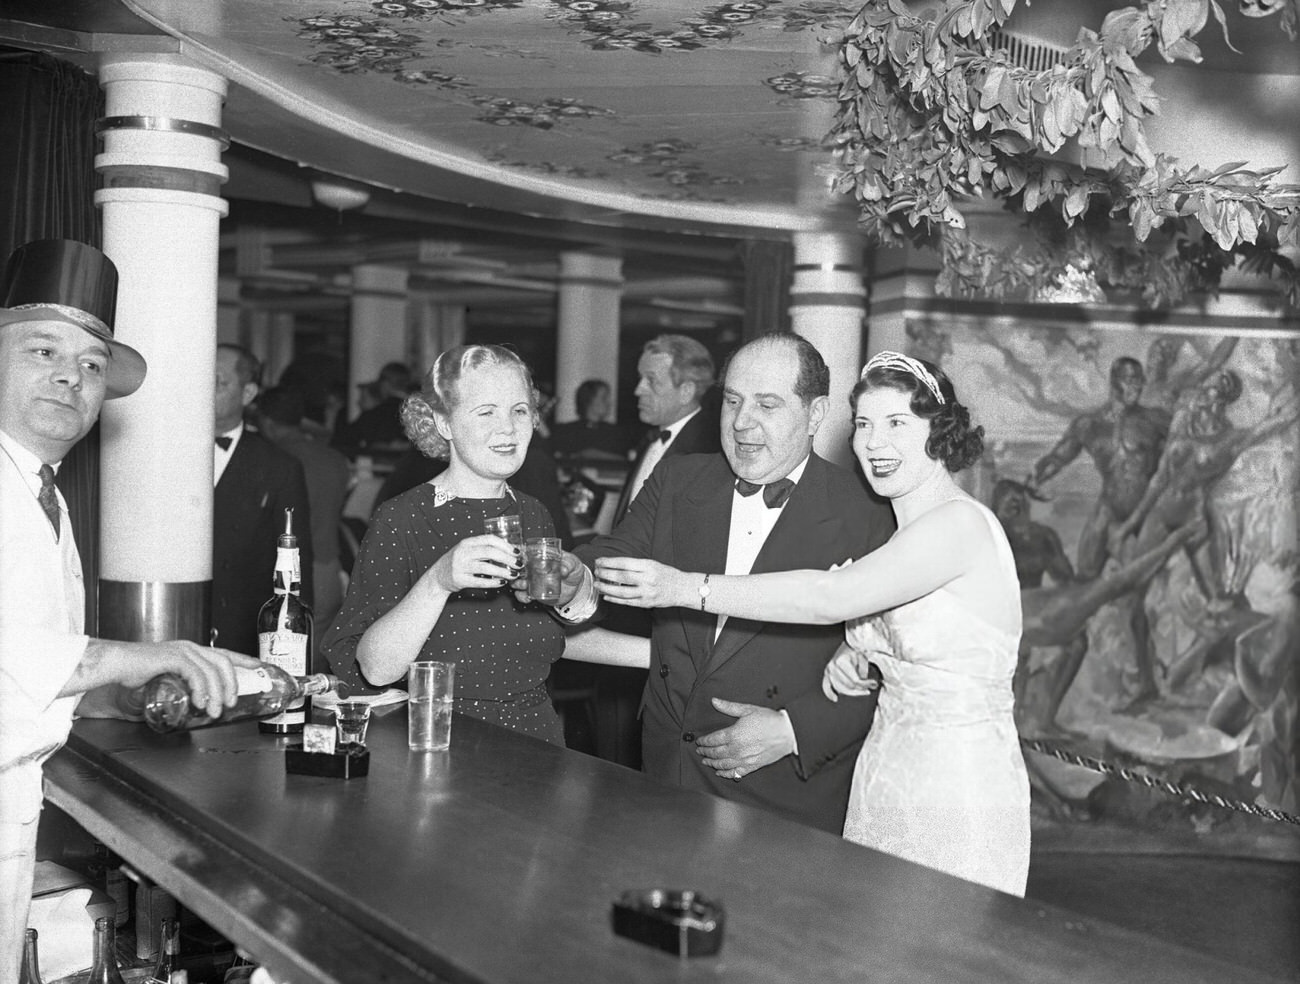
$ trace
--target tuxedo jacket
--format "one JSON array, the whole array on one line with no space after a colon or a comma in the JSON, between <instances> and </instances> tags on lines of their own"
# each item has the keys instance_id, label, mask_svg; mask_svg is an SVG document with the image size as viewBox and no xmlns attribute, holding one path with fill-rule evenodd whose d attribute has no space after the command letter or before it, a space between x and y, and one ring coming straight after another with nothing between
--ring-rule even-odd
<instances>
[{"instance_id":1,"label":"tuxedo jacket","mask_svg":"<svg viewBox=\"0 0 1300 984\"><path fill-rule=\"evenodd\" d=\"M812 626L729 618L715 641L717 617L694 608L665 608L652 612L652 657L642 704L643 771L664 781L772 810L822 829L841 833L856 754L874 716L875 696L828 701L820 689L824 667L844 639L844 624ZM735 476L723 455L715 454L666 457L657 467L619 526L576 551L589 564L602 555L652 558L687 572L725 572ZM889 538L893 530L892 511L869 495L858 477L814 455L754 563L753 572L828 567L866 554ZM719 777L701 762L694 740L735 722L710 704L714 697L788 711L799 751L736 781Z\"/></svg>"},{"instance_id":2,"label":"tuxedo jacket","mask_svg":"<svg viewBox=\"0 0 1300 984\"><path fill-rule=\"evenodd\" d=\"M702 407L700 411L686 423L665 450L664 459L676 455L721 452L719 415L710 402ZM633 482L648 449L655 439L659 428L649 431L638 446L635 460L622 489L614 518L615 525L622 521L627 512Z\"/></svg>"},{"instance_id":3,"label":"tuxedo jacket","mask_svg":"<svg viewBox=\"0 0 1300 984\"><path fill-rule=\"evenodd\" d=\"M294 508L294 530L298 539L303 602L311 606L313 553L307 488L301 462L260 435L245 428L214 491L213 530L212 628L218 629L217 646L257 656L256 617L261 606L272 594L278 536L284 529L284 508Z\"/></svg>"}]
</instances>

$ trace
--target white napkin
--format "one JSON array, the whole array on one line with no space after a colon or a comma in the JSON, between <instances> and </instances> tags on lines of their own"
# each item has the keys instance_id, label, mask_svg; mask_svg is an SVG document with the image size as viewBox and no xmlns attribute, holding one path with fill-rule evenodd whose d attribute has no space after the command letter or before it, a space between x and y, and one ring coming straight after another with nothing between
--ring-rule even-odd
<instances>
[{"instance_id":1,"label":"white napkin","mask_svg":"<svg viewBox=\"0 0 1300 984\"><path fill-rule=\"evenodd\" d=\"M389 688L377 694L354 694L345 699L364 701L376 707L405 702L409 698L406 691L394 688ZM332 690L321 694L315 695L312 699L315 706L330 710L341 699L336 690Z\"/></svg>"},{"instance_id":2,"label":"white napkin","mask_svg":"<svg viewBox=\"0 0 1300 984\"><path fill-rule=\"evenodd\" d=\"M92 896L91 888L77 888L32 899L28 925L37 931L38 958L43 979L52 981L89 969L93 962L94 922L86 907Z\"/></svg>"}]
</instances>

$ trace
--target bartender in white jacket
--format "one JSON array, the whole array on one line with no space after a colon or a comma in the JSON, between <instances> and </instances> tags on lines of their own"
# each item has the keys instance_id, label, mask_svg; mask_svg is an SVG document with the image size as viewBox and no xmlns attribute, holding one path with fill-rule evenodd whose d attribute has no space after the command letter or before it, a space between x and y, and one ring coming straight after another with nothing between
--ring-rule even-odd
<instances>
[{"instance_id":1,"label":"bartender in white jacket","mask_svg":"<svg viewBox=\"0 0 1300 984\"><path fill-rule=\"evenodd\" d=\"M94 425L104 400L129 395L142 384L147 369L144 358L112 336L118 274L110 260L98 249L70 240L38 240L18 248L9 259L0 293L0 984L13 984L18 978L33 878L37 824L42 801L41 764L64 743L74 715L138 718L140 686L159 672L180 672L196 700L215 715L236 699L234 665L256 665L249 657L184 641L133 643L88 638L84 633L84 588L81 564L64 500L52 481L63 457Z\"/></svg>"}]
</instances>

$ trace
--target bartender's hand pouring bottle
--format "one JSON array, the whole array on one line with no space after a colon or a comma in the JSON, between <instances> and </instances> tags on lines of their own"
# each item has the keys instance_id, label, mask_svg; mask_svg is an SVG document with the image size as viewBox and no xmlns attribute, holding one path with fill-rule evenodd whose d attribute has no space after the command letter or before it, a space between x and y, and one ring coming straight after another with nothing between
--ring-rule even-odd
<instances>
[{"instance_id":1,"label":"bartender's hand pouring bottle","mask_svg":"<svg viewBox=\"0 0 1300 984\"><path fill-rule=\"evenodd\" d=\"M250 718L262 718L276 714L309 696L326 692L339 686L338 678L327 673L296 677L272 664L263 664L254 668L234 667L239 695L234 706L224 708L218 718L212 718L202 708L193 706L187 682L178 674L166 673L153 678L144 686L144 719L153 730L162 733L191 729Z\"/></svg>"}]
</instances>

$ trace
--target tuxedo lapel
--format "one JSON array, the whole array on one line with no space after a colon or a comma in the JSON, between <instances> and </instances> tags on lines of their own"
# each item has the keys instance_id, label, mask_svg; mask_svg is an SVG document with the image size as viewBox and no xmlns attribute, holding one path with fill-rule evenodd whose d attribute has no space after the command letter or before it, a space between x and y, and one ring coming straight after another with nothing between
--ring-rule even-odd
<instances>
[{"instance_id":1,"label":"tuxedo lapel","mask_svg":"<svg viewBox=\"0 0 1300 984\"><path fill-rule=\"evenodd\" d=\"M825 478L825 464L817 455L812 455L801 479L754 562L751 572L756 574L776 571L826 567L824 557L833 554L836 539L843 535L842 521L830 505ZM732 657L768 624L764 620L728 618L713 647L706 672L712 672Z\"/></svg>"},{"instance_id":2,"label":"tuxedo lapel","mask_svg":"<svg viewBox=\"0 0 1300 984\"><path fill-rule=\"evenodd\" d=\"M638 446L636 456L624 482L614 516L613 522L616 526L625 515L630 504L631 491L635 477L640 469L649 448L655 437L657 430L648 430Z\"/></svg>"},{"instance_id":3,"label":"tuxedo lapel","mask_svg":"<svg viewBox=\"0 0 1300 984\"><path fill-rule=\"evenodd\" d=\"M689 522L675 523L673 539L673 565L682 570L717 573L725 570L731 512L733 476L724 459L719 456L716 467L712 468L693 486L679 495L677 516L690 517ZM698 670L707 664L716 628L716 617L700 612L697 605L694 609L676 609L688 642L689 651Z\"/></svg>"}]
</instances>

